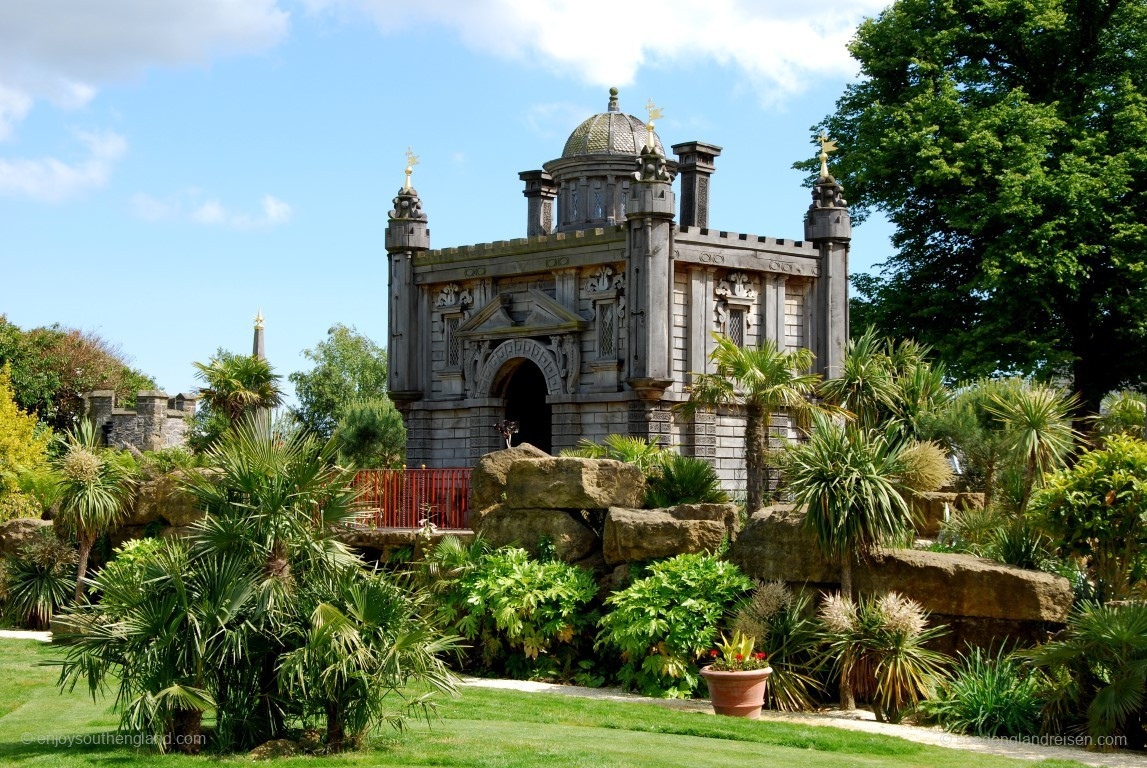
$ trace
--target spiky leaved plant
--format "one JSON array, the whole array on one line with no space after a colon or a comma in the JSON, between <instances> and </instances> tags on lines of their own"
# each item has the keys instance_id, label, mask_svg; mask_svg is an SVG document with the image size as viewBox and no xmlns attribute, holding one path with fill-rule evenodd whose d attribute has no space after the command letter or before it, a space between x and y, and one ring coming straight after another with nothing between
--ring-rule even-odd
<instances>
[{"instance_id":1,"label":"spiky leaved plant","mask_svg":"<svg viewBox=\"0 0 1147 768\"><path fill-rule=\"evenodd\" d=\"M108 449L99 446L95 429L90 421L84 420L73 430L66 434L63 452L53 460L53 468L58 476L59 511L55 519L57 524L75 536L79 554L74 598L78 603L84 595L87 566L92 549L97 539L121 521L127 514L127 497L134 484L134 478L125 464L117 460Z\"/></svg>"}]
</instances>

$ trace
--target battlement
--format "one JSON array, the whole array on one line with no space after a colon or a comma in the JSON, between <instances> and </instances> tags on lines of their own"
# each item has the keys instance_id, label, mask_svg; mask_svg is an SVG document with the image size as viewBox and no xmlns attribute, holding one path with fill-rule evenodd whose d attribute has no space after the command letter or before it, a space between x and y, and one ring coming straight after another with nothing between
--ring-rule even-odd
<instances>
[{"instance_id":1,"label":"battlement","mask_svg":"<svg viewBox=\"0 0 1147 768\"><path fill-rule=\"evenodd\" d=\"M555 250L625 240L625 225L602 227L541 235L469 245L429 250L415 256L415 264L421 266L491 258L522 253L536 254L550 250Z\"/></svg>"},{"instance_id":2,"label":"battlement","mask_svg":"<svg viewBox=\"0 0 1147 768\"><path fill-rule=\"evenodd\" d=\"M183 445L188 427L188 420L196 413L197 395L181 393L171 397L159 390L144 390L137 392L135 409L116 408L114 390L96 390L85 395L85 416L91 420L105 445L118 448L133 447L140 451L154 450Z\"/></svg>"}]
</instances>

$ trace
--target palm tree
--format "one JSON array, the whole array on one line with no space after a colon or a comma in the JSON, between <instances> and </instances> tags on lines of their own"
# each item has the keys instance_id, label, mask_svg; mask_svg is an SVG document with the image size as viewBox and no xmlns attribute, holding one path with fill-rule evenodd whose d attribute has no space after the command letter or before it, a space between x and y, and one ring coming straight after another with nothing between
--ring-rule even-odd
<instances>
[{"instance_id":1,"label":"palm tree","mask_svg":"<svg viewBox=\"0 0 1147 768\"><path fill-rule=\"evenodd\" d=\"M865 429L856 424L844 424L816 412L808 441L791 447L788 456L788 483L797 507L806 509L805 526L822 552L840 561L842 593L852 599L852 568L854 559L866 559L881 544L907 535L911 524L911 511L903 496L898 474L900 452L904 444L888 435ZM842 680L842 706L849 709L854 707L850 685Z\"/></svg>"},{"instance_id":2,"label":"palm tree","mask_svg":"<svg viewBox=\"0 0 1147 768\"><path fill-rule=\"evenodd\" d=\"M76 537L79 556L76 578L75 599L78 603L85 593L85 576L91 551L97 539L126 517L126 498L134 483L130 472L110 451L99 447L96 432L91 422L86 419L66 435L63 452L53 461L53 469L59 476L59 511L55 521Z\"/></svg>"},{"instance_id":3,"label":"palm tree","mask_svg":"<svg viewBox=\"0 0 1147 768\"><path fill-rule=\"evenodd\" d=\"M279 406L283 400L278 384L281 377L275 373L267 361L253 356L236 355L222 352L208 364L192 363L197 370L196 377L205 383L199 394L211 410L225 414L233 428L247 415L261 409L269 409Z\"/></svg>"},{"instance_id":4,"label":"palm tree","mask_svg":"<svg viewBox=\"0 0 1147 768\"><path fill-rule=\"evenodd\" d=\"M689 401L680 406L683 412L691 416L699 406L741 406L745 415L744 449L746 465L747 507L750 514L760 508L768 480L768 473L776 452L770 445L769 431L774 413L783 410L798 427L806 425L810 414L823 409L811 400L820 377L807 372L814 360L811 351L803 348L780 352L774 340L767 340L759 348L741 348L728 338L714 334L717 345L709 357L716 369L715 373L695 373L688 388Z\"/></svg>"},{"instance_id":5,"label":"palm tree","mask_svg":"<svg viewBox=\"0 0 1147 768\"><path fill-rule=\"evenodd\" d=\"M892 363L874 329L870 326L863 335L849 339L844 361L839 375L826 380L820 385L819 394L827 400L853 413L863 428L875 428L889 416L896 400L897 390Z\"/></svg>"},{"instance_id":6,"label":"palm tree","mask_svg":"<svg viewBox=\"0 0 1147 768\"><path fill-rule=\"evenodd\" d=\"M1110 393L1103 398L1100 408L1100 412L1094 419L1097 433L1104 436L1127 434L1147 440L1147 394L1130 390Z\"/></svg>"},{"instance_id":7,"label":"palm tree","mask_svg":"<svg viewBox=\"0 0 1147 768\"><path fill-rule=\"evenodd\" d=\"M994 394L986 405L987 410L1004 425L1006 443L1010 451L1025 464L1022 496L1019 506L1020 514L1026 509L1034 485L1050 470L1061 466L1074 448L1075 441L1082 436L1071 426L1070 415L1078 406L1078 396L1068 396L1058 390L1043 385L1033 384L1028 386L1011 388L1004 393Z\"/></svg>"}]
</instances>

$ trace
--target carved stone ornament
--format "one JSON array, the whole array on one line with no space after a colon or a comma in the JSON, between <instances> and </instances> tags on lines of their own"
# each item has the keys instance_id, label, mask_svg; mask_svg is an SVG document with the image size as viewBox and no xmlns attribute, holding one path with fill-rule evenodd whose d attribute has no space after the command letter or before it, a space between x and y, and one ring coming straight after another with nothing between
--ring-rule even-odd
<instances>
[{"instance_id":1,"label":"carved stone ornament","mask_svg":"<svg viewBox=\"0 0 1147 768\"><path fill-rule=\"evenodd\" d=\"M478 342L468 340L464 343L463 360L463 373L465 389L467 396L474 396L479 374L484 367L491 353L491 341L485 340Z\"/></svg>"},{"instance_id":2,"label":"carved stone ornament","mask_svg":"<svg viewBox=\"0 0 1147 768\"><path fill-rule=\"evenodd\" d=\"M557 365L559 375L564 382L566 394L572 394L576 391L580 369L580 344L575 336L567 334L560 336L551 336L549 350L553 356Z\"/></svg>"},{"instance_id":3,"label":"carved stone ornament","mask_svg":"<svg viewBox=\"0 0 1147 768\"><path fill-rule=\"evenodd\" d=\"M584 284L583 288L585 292L602 292L612 290L620 290L624 289L625 277L624 273L615 274L613 268L607 265L600 266Z\"/></svg>"},{"instance_id":4,"label":"carved stone ornament","mask_svg":"<svg viewBox=\"0 0 1147 768\"><path fill-rule=\"evenodd\" d=\"M756 299L757 293L752 286L752 279L748 274L741 272L730 272L718 282L715 292L718 297L728 299L741 299L747 302Z\"/></svg>"},{"instance_id":5,"label":"carved stone ornament","mask_svg":"<svg viewBox=\"0 0 1147 768\"><path fill-rule=\"evenodd\" d=\"M464 289L459 285L455 283L445 284L441 290L435 301L435 307L440 308L465 308L473 304L473 298L471 293L468 289Z\"/></svg>"},{"instance_id":6,"label":"carved stone ornament","mask_svg":"<svg viewBox=\"0 0 1147 768\"><path fill-rule=\"evenodd\" d=\"M420 198L414 188L400 190L393 200L394 207L389 213L389 219L402 219L424 221L428 218L422 211Z\"/></svg>"},{"instance_id":7,"label":"carved stone ornament","mask_svg":"<svg viewBox=\"0 0 1147 768\"><path fill-rule=\"evenodd\" d=\"M647 145L642 151L639 160L639 170L633 174L633 180L650 182L657 181L667 182L671 179L666 166L666 158L655 149L650 149Z\"/></svg>"},{"instance_id":8,"label":"carved stone ornament","mask_svg":"<svg viewBox=\"0 0 1147 768\"><path fill-rule=\"evenodd\" d=\"M843 187L830 176L825 180L821 181L814 185L812 192L813 203L810 205L810 209L834 208L843 208L848 206L847 201L842 197Z\"/></svg>"}]
</instances>

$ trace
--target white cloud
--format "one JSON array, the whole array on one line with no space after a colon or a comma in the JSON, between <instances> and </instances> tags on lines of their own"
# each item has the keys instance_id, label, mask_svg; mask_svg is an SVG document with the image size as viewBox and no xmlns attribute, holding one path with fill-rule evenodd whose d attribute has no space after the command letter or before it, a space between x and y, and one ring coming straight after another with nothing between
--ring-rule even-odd
<instances>
[{"instance_id":1,"label":"white cloud","mask_svg":"<svg viewBox=\"0 0 1147 768\"><path fill-rule=\"evenodd\" d=\"M137 217L151 221L179 220L183 219L210 226L220 226L238 229L264 229L290 222L293 207L269 193L262 198L258 214L226 208L217 198L204 196L200 189L192 188L165 199L158 198L144 193L135 194L131 200L131 210Z\"/></svg>"},{"instance_id":2,"label":"white cloud","mask_svg":"<svg viewBox=\"0 0 1147 768\"><path fill-rule=\"evenodd\" d=\"M27 197L43 201L56 202L105 184L115 163L126 153L127 143L124 137L112 132L94 133L76 132L76 137L87 150L87 157L70 163L56 158L30 159L26 158L0 159L0 194Z\"/></svg>"},{"instance_id":3,"label":"white cloud","mask_svg":"<svg viewBox=\"0 0 1147 768\"><path fill-rule=\"evenodd\" d=\"M26 93L12 88L7 88L0 82L0 142L10 136L14 125L24 119L32 105L32 100Z\"/></svg>"},{"instance_id":4,"label":"white cloud","mask_svg":"<svg viewBox=\"0 0 1147 768\"><path fill-rule=\"evenodd\" d=\"M420 4L387 0L305 0L309 10L345 15L358 11L368 14L385 34L416 24L431 23L453 29L471 49L527 61L539 60L554 69L598 85L628 85L642 66L703 57L741 69L752 81L764 99L771 101L802 90L809 76L855 74L856 68L845 48L859 21L887 6L887 0L841 0L828 13L822 5L784 0L711 0L702 7L694 0L661 0L652 6L645 2L619 3L612 0L470 0L465 3L429 0Z\"/></svg>"}]
</instances>

